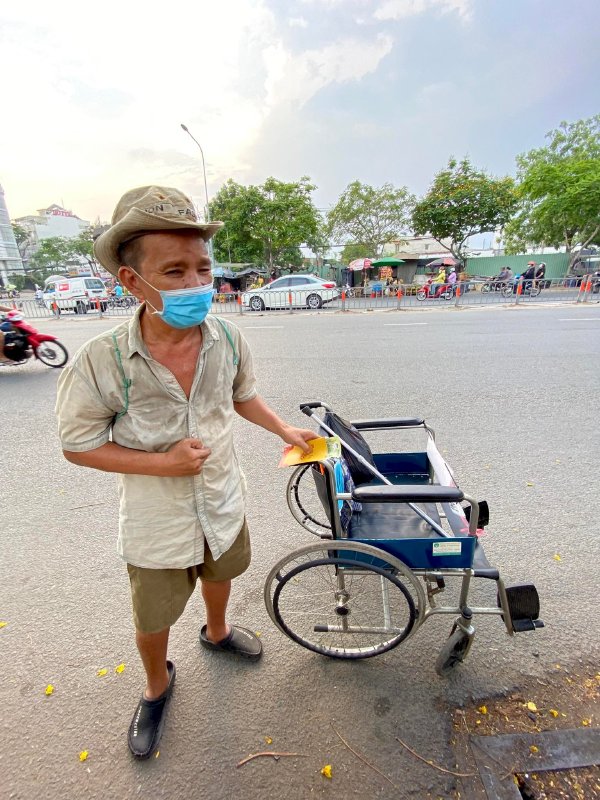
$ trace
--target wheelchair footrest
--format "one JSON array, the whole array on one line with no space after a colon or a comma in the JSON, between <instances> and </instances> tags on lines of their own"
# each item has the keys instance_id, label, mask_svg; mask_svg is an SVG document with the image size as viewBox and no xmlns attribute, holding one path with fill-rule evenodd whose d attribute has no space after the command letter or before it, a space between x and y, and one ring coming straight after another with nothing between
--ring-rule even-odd
<instances>
[{"instance_id":1,"label":"wheelchair footrest","mask_svg":"<svg viewBox=\"0 0 600 800\"><path fill-rule=\"evenodd\" d=\"M538 593L536 587L532 584L521 584L507 587L506 588L506 594L511 617L513 632L521 632L532 631L538 628L544 627L544 623L539 619L540 606Z\"/></svg>"}]
</instances>

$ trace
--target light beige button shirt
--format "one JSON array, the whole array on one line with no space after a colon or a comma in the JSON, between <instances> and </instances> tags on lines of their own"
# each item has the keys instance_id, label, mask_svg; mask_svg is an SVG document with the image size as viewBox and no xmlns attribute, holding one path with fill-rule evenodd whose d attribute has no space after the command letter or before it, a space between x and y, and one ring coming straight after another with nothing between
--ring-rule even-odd
<instances>
[{"instance_id":1,"label":"light beige button shirt","mask_svg":"<svg viewBox=\"0 0 600 800\"><path fill-rule=\"evenodd\" d=\"M120 504L118 554L128 563L145 568L183 568L204 563L204 536L215 559L228 550L243 525L245 484L233 444L234 402L248 401L257 394L250 350L240 330L232 323L210 315L202 325L203 341L189 400L170 371L152 358L142 339L140 325L141 306L131 320L90 340L81 348L59 378L56 408L62 449L79 453L97 448L110 440L125 447L150 452L164 452L183 438L196 437L212 451L198 477L164 477L118 474Z\"/></svg>"}]
</instances>

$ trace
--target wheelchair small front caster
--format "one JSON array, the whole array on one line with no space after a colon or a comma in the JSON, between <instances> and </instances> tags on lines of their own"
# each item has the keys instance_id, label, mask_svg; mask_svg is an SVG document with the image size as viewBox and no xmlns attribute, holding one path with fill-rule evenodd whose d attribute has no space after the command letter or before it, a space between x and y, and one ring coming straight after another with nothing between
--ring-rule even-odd
<instances>
[{"instance_id":1,"label":"wheelchair small front caster","mask_svg":"<svg viewBox=\"0 0 600 800\"><path fill-rule=\"evenodd\" d=\"M472 613L470 609L464 608L462 615L455 623L448 639L442 649L436 660L435 667L437 674L443 677L448 677L458 665L463 662L468 654L472 644L475 633L475 630L471 623Z\"/></svg>"}]
</instances>

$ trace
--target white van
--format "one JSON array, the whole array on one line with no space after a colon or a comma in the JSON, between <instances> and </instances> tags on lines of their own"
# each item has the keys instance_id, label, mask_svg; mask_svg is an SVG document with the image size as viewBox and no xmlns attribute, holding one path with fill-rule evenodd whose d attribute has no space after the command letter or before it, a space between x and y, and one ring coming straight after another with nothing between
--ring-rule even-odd
<instances>
[{"instance_id":1,"label":"white van","mask_svg":"<svg viewBox=\"0 0 600 800\"><path fill-rule=\"evenodd\" d=\"M43 293L43 301L48 309L52 309L55 303L61 311L69 310L75 313L87 313L88 309L95 309L98 301L103 312L107 309L108 295L105 285L100 279L95 277L61 278L54 276L46 281Z\"/></svg>"}]
</instances>

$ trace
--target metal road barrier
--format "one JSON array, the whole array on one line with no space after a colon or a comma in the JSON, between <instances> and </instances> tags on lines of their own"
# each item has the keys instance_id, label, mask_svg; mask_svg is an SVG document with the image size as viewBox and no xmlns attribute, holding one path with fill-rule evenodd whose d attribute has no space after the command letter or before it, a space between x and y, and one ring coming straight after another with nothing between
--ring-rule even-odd
<instances>
[{"instance_id":1,"label":"metal road barrier","mask_svg":"<svg viewBox=\"0 0 600 800\"><path fill-rule=\"evenodd\" d=\"M360 287L351 290L341 289L334 299L316 302L314 292L310 301L306 292L285 291L272 294L261 304L250 305L248 293L215 294L212 306L212 314L261 314L309 312L347 312L455 307L471 307L495 305L517 305L563 303L600 303L600 275L536 281L498 282L459 282L453 287L444 285L427 294L421 286L400 286L392 292L364 290ZM111 318L130 317L139 305L134 297L127 302L104 302L94 301L84 309L61 309L55 303L50 307L33 299L19 299L4 300L3 305L12 306L29 318L43 318L81 315Z\"/></svg>"}]
</instances>

